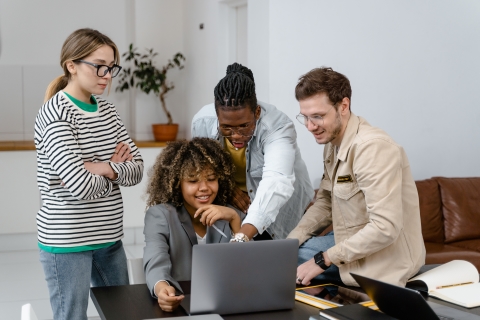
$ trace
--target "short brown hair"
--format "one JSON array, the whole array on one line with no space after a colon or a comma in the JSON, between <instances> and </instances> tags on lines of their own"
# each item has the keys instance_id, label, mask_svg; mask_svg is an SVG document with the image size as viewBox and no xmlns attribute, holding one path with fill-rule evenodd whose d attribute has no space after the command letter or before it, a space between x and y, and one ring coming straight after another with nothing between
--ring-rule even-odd
<instances>
[{"instance_id":1,"label":"short brown hair","mask_svg":"<svg viewBox=\"0 0 480 320\"><path fill-rule=\"evenodd\" d=\"M316 68L301 76L299 79L295 89L295 96L298 101L306 99L321 93L325 93L334 106L345 98L346 96L350 101L352 92L348 78L342 74L335 71L331 68L327 67L322 67L320 68Z\"/></svg>"}]
</instances>

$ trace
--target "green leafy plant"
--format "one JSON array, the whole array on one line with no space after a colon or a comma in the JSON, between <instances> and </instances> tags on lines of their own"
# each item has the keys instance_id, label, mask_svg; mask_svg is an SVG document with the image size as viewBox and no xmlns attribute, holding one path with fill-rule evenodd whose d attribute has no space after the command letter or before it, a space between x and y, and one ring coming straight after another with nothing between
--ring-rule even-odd
<instances>
[{"instance_id":1,"label":"green leafy plant","mask_svg":"<svg viewBox=\"0 0 480 320\"><path fill-rule=\"evenodd\" d=\"M163 109L168 119L168 125L173 123L172 117L166 106L165 100L165 96L170 90L174 89L174 83L167 83L167 72L174 68L183 69L186 58L180 52L175 54L171 60L161 68L157 68L154 63L154 57L159 54L151 49L146 49L146 54L141 54L130 43L129 50L122 55L126 61L132 61L134 66L124 68L119 77L119 84L115 90L122 92L131 88L136 87L146 94L152 92L159 97Z\"/></svg>"}]
</instances>

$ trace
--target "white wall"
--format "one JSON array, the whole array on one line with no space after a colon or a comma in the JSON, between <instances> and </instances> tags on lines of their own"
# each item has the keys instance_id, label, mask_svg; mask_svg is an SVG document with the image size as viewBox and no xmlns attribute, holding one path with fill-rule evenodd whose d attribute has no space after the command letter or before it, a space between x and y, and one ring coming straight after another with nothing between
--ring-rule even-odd
<instances>
[{"instance_id":1,"label":"white wall","mask_svg":"<svg viewBox=\"0 0 480 320\"><path fill-rule=\"evenodd\" d=\"M188 128L186 136L191 137L190 127L192 118L199 109L205 105L213 102L214 98L213 90L219 80L219 75L225 74L226 65L223 66L222 71L219 67L220 52L223 52L220 46L222 32L224 32L220 23L219 13L221 5L218 0L184 0L184 43L185 53L188 59L188 67L186 68L185 85L185 104L186 108L184 125ZM203 30L199 27L201 23L205 24Z\"/></svg>"},{"instance_id":2,"label":"white wall","mask_svg":"<svg viewBox=\"0 0 480 320\"><path fill-rule=\"evenodd\" d=\"M480 172L478 168L480 125L480 109L475 94L478 90L480 67L480 42L476 41L480 36L480 1L361 1L347 0L339 2L311 0L288 1L276 0L268 2L269 40L268 63L255 63L255 59L264 60L264 56L254 55L255 48L250 48L249 63L259 68L253 70L254 74L268 72L269 100L293 119L299 109L293 93L298 77L315 67L328 66L346 75L350 80L353 88L352 111L358 115L365 117L370 123L387 131L407 151L415 180L435 176L478 176ZM317 145L305 128L297 124L298 141L314 185L318 186L323 169L319 162L322 157L323 147Z\"/></svg>"},{"instance_id":3,"label":"white wall","mask_svg":"<svg viewBox=\"0 0 480 320\"><path fill-rule=\"evenodd\" d=\"M185 102L185 81L191 56L184 53L184 5L182 1L174 0L135 0L134 16L135 34L135 43L141 53L147 48L152 48L160 54L156 57L156 66L161 67L178 52L182 52L186 57L186 66L183 70L171 69L167 75L167 81L175 83L175 89L166 94L166 104L172 116L174 122L180 124L178 138L183 138L189 129L186 125L184 108ZM160 100L152 94L147 95L136 89L135 110L135 136L137 140L153 140L151 129L151 123L166 123L168 119L161 108Z\"/></svg>"},{"instance_id":4,"label":"white wall","mask_svg":"<svg viewBox=\"0 0 480 320\"><path fill-rule=\"evenodd\" d=\"M183 51L183 2L174 0L85 0L80 3L74 0L51 0L47 1L19 0L0 0L0 82L2 86L0 98L0 140L33 140L33 123L36 112L42 103L46 87L53 77L63 73L59 66L59 59L61 47L67 36L76 29L86 27L94 28L109 36L117 45L121 53L126 51L130 42L135 42L139 49L153 48L159 52L156 61L158 66L164 65L175 53ZM131 101L135 104L130 108L129 92L118 93L114 90L117 84L115 79L111 92L106 98L115 104L130 134L139 140L153 140L150 124L166 121L158 99L152 93L148 96L140 92ZM185 122L182 107L184 103L183 71L171 70L168 75L168 80L176 83L176 88L166 96L167 105L171 110L174 121L182 124ZM186 127L182 125L180 129L180 136L184 136ZM9 92L9 97L2 93Z\"/></svg>"}]
</instances>

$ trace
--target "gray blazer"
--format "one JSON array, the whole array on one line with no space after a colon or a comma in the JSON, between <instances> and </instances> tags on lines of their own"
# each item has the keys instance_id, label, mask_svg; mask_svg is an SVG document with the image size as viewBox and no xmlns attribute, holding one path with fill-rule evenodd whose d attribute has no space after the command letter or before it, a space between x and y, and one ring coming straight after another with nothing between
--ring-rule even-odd
<instances>
[{"instance_id":1,"label":"gray blazer","mask_svg":"<svg viewBox=\"0 0 480 320\"><path fill-rule=\"evenodd\" d=\"M190 216L184 206L177 208L170 204L160 204L149 208L146 213L145 217L144 232L146 245L144 249L143 261L147 284L151 293L154 297L154 286L160 280L166 280L180 291L182 290L177 281L191 281L192 250L193 245L198 244L196 236ZM231 235L231 230L228 221L222 220L215 222L215 226L223 232L228 237L226 238L212 227L207 227L206 240L207 243L220 243L229 242ZM239 214L242 220L246 216L236 209L231 207Z\"/></svg>"}]
</instances>

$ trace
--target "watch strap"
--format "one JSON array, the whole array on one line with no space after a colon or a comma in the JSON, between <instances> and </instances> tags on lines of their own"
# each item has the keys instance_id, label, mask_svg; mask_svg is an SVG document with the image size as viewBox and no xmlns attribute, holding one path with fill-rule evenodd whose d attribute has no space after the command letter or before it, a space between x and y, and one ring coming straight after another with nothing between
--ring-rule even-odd
<instances>
[{"instance_id":1,"label":"watch strap","mask_svg":"<svg viewBox=\"0 0 480 320\"><path fill-rule=\"evenodd\" d=\"M324 257L323 255L323 251L321 251L314 256L314 260L317 265L324 270L326 270L331 266L327 266L325 263Z\"/></svg>"}]
</instances>

